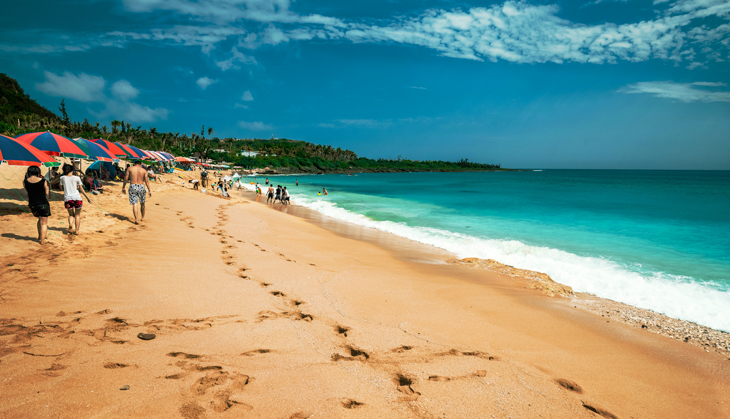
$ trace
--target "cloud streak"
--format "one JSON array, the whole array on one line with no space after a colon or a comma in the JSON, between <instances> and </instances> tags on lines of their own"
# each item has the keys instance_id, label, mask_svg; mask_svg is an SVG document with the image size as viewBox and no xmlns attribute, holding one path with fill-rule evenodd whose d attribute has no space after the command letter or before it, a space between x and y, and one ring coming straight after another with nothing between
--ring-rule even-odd
<instances>
[{"instance_id":1,"label":"cloud streak","mask_svg":"<svg viewBox=\"0 0 730 419\"><path fill-rule=\"evenodd\" d=\"M254 122L240 121L238 124L239 127L244 129L253 130L269 130L273 129L273 125L262 123L264 122L258 121Z\"/></svg>"},{"instance_id":2,"label":"cloud streak","mask_svg":"<svg viewBox=\"0 0 730 419\"><path fill-rule=\"evenodd\" d=\"M725 87L725 83L711 82L679 83L668 81L661 81L657 82L642 82L628 85L619 90L619 92L629 94L649 94L659 98L675 99L684 102L730 102L730 91L726 90L708 89L709 88Z\"/></svg>"}]
</instances>

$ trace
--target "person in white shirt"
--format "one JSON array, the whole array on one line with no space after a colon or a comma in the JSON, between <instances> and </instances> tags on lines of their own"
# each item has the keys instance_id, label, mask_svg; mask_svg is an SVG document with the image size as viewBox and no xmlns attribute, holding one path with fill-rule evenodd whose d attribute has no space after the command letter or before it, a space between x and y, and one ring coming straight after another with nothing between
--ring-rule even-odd
<instances>
[{"instance_id":1,"label":"person in white shirt","mask_svg":"<svg viewBox=\"0 0 730 419\"><path fill-rule=\"evenodd\" d=\"M73 173L73 166L69 165L63 165L63 171L64 175L60 177L60 185L64 193L64 206L68 212L68 222L69 224L68 233L78 235L80 226L80 215L83 204L81 195L82 193L90 204L91 201L85 193L83 187L81 179ZM73 228L75 224L75 229Z\"/></svg>"}]
</instances>

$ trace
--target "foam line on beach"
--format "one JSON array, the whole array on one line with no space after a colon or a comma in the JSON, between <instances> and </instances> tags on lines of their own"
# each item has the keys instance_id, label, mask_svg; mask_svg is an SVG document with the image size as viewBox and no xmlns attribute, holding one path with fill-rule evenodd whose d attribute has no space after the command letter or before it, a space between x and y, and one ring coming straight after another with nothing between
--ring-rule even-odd
<instances>
[{"instance_id":1,"label":"foam line on beach","mask_svg":"<svg viewBox=\"0 0 730 419\"><path fill-rule=\"evenodd\" d=\"M676 318L690 321L730 333L730 316L726 313L730 304L730 292L722 291L691 278L672 275L661 272L636 272L613 261L599 257L581 256L557 249L528 245L519 241L481 238L439 229L424 227L412 227L405 224L389 221L375 221L365 216L341 208L331 201L314 200L302 195L293 195L294 200L298 204L339 220L391 233L417 242L434 246L456 254L460 258L473 257L491 259L520 268L546 273L558 282L573 287L576 291L588 293L658 312Z\"/></svg>"}]
</instances>

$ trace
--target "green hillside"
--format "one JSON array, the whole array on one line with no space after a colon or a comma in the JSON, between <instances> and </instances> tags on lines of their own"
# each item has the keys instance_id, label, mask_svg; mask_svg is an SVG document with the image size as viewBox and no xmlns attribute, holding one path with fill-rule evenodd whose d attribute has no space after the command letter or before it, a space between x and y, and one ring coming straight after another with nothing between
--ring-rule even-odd
<instances>
[{"instance_id":1,"label":"green hillside","mask_svg":"<svg viewBox=\"0 0 730 419\"><path fill-rule=\"evenodd\" d=\"M39 119L44 118L57 120L58 116L44 107L40 105L25 92L16 80L0 72L0 122L17 127L19 118L22 123L32 119Z\"/></svg>"}]
</instances>

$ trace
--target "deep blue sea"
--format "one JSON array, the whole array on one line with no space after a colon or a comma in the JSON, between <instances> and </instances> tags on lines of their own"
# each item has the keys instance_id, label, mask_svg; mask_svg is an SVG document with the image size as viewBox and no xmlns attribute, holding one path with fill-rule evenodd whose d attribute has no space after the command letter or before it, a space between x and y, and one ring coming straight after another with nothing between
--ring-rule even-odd
<instances>
[{"instance_id":1,"label":"deep blue sea","mask_svg":"<svg viewBox=\"0 0 730 419\"><path fill-rule=\"evenodd\" d=\"M296 187L292 176L271 178L274 183L288 186L294 202L334 218L389 232L452 252L461 257L490 258L513 266L547 273L555 280L582 291L730 332L730 171L656 171L544 170L538 171L460 173L415 173L297 176L300 186ZM317 196L322 187L326 187L330 195Z\"/></svg>"}]
</instances>

